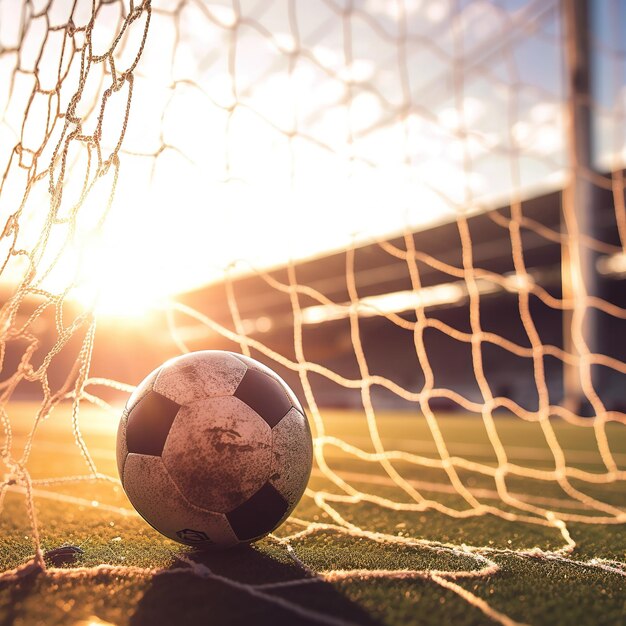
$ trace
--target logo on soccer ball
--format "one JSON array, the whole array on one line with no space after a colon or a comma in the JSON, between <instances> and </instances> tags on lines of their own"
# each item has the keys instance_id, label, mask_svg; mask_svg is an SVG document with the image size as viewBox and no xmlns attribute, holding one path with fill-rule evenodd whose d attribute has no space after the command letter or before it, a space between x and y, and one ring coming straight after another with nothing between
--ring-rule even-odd
<instances>
[{"instance_id":1,"label":"logo on soccer ball","mask_svg":"<svg viewBox=\"0 0 626 626\"><path fill-rule=\"evenodd\" d=\"M193 543L211 542L208 536L204 532L191 529L183 529L176 532L176 534L181 540Z\"/></svg>"}]
</instances>

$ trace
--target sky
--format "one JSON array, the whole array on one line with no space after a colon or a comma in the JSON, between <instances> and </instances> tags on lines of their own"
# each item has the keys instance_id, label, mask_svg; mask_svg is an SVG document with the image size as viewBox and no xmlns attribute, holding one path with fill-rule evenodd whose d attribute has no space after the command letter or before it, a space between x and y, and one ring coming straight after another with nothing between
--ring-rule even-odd
<instances>
[{"instance_id":1,"label":"sky","mask_svg":"<svg viewBox=\"0 0 626 626\"><path fill-rule=\"evenodd\" d=\"M225 271L244 272L316 256L508 203L514 192L526 197L561 185L566 161L562 35L557 1L358 0L348 12L340 0L241 0L239 15L233 2L185 1L177 12L173 0L156 0L145 47L135 73L129 120L119 155L121 165L113 203L103 227L98 225L110 189L111 173L96 182L84 202L73 233L67 220L54 225L41 264L41 284L60 291L69 280L78 283L74 293L85 299L95 290L111 292L102 299L115 308L198 287L223 277ZM36 166L38 173L47 167L63 125L59 120L47 142L42 142L51 95L37 94L22 125L37 61L42 88L53 88L62 51L69 75L59 93L60 110L69 102L80 67L78 55L70 62L69 39L61 29L45 39L45 19L25 17L26 30L20 34L20 1L0 0L0 171L4 173L15 143L44 151ZM594 82L597 163L608 169L624 162L626 90L626 6L617 0L594 1ZM69 215L92 171L87 166L88 148L76 140L70 150L60 215ZM85 135L94 131L102 92L111 82L109 65L95 63L78 107ZM27 248L35 244L50 202L46 177L30 191L19 242ZM119 140L128 98L128 85L107 100L101 144L105 156ZM111 46L123 2L101 5L93 32L93 54L102 54ZM122 72L136 56L145 24L135 20L116 48L115 67ZM12 163L0 199L0 213L14 211L24 191L24 171ZM48 16L51 25L67 23L72 4L67 0L56 0ZM87 23L91 1L79 0L73 18L75 25ZM22 41L20 54L9 51Z\"/></svg>"}]
</instances>

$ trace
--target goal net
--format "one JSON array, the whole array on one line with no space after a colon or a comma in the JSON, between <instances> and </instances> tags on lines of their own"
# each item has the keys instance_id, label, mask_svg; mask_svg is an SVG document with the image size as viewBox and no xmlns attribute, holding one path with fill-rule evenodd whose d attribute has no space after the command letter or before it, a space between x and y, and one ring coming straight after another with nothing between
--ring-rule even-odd
<instances>
[{"instance_id":1,"label":"goal net","mask_svg":"<svg viewBox=\"0 0 626 626\"><path fill-rule=\"evenodd\" d=\"M507 550L528 558L569 559L577 543L570 524L620 524L626 518L613 489L626 479L625 454L617 448L624 425L624 296L626 221L624 198L626 53L618 25L626 20L623 3L591 4L591 27L574 1L318 0L314 2L63 0L0 0L0 287L2 291L0 412L4 433L2 456L5 475L0 498L14 488L24 491L39 565L44 567L32 490L74 480L118 481L99 468L81 434L81 407L94 404L113 414L144 372L182 351L219 347L252 355L279 371L301 393L314 431L315 466L304 509L276 539L306 568L289 543L313 533L328 532L441 550L460 557L458 569L316 571L325 578L393 576L430 578L504 623L509 619L455 582L464 577L486 577L498 568L491 555ZM31 478L32 448L38 429L61 405L87 472L58 479ZM551 545L491 546L473 518L555 530ZM429 525L406 533L425 512L475 530L446 541ZM15 401L36 398L23 444L15 444ZM157 345L135 371L123 345ZM624 563L595 559L584 564L624 573ZM461 442L469 428L480 434Z\"/></svg>"}]
</instances>

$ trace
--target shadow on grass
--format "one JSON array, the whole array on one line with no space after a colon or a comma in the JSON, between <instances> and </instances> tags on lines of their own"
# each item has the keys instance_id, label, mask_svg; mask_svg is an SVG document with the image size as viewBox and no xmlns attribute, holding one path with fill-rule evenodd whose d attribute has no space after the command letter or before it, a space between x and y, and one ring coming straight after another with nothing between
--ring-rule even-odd
<instances>
[{"instance_id":1,"label":"shadow on grass","mask_svg":"<svg viewBox=\"0 0 626 626\"><path fill-rule=\"evenodd\" d=\"M16 583L9 585L0 585L0 591L4 593L6 589L7 598L1 602L2 606L0 610L0 623L4 626L12 626L20 620L20 616L22 604L31 596L36 588L38 580L37 572L34 571L20 579Z\"/></svg>"},{"instance_id":2,"label":"shadow on grass","mask_svg":"<svg viewBox=\"0 0 626 626\"><path fill-rule=\"evenodd\" d=\"M181 573L170 576L162 575L155 577L139 602L130 620L130 626L212 624L271 626L287 624L291 625L320 623L320 617L308 618L269 600L252 595L246 591L219 580ZM208 567L212 573L240 583L258 585L304 579L306 575L295 563L285 561L283 557L251 547L242 547L233 550L207 553L195 552L188 555L193 560ZM285 600L307 610L343 621L366 626L376 626L380 624L359 606L347 598L330 583L316 582L273 589L260 589L263 593ZM180 562L172 567L180 567Z\"/></svg>"}]
</instances>

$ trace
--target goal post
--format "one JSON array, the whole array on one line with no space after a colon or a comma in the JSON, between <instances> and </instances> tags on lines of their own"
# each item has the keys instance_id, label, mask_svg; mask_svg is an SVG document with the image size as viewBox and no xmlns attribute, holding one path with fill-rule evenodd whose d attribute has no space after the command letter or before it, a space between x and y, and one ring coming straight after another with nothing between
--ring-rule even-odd
<instances>
[{"instance_id":1,"label":"goal post","mask_svg":"<svg viewBox=\"0 0 626 626\"><path fill-rule=\"evenodd\" d=\"M563 310L563 342L565 351L582 360L577 364L564 362L563 371L564 405L572 411L586 413L593 411L588 394L596 394L603 383L595 369L586 358L587 353L597 353L607 344L603 340L603 329L597 308L588 304L587 297L600 297L600 281L597 266L599 255L588 243L598 238L598 195L594 177L597 172L594 160L591 75L591 43L593 19L590 3L586 0L562 0L563 21L565 34L565 61L568 95L567 115L569 119L568 132L568 148L571 162L569 180L562 196L563 216L563 231L567 236L562 249L562 291L564 300L570 301L573 306Z\"/></svg>"}]
</instances>

